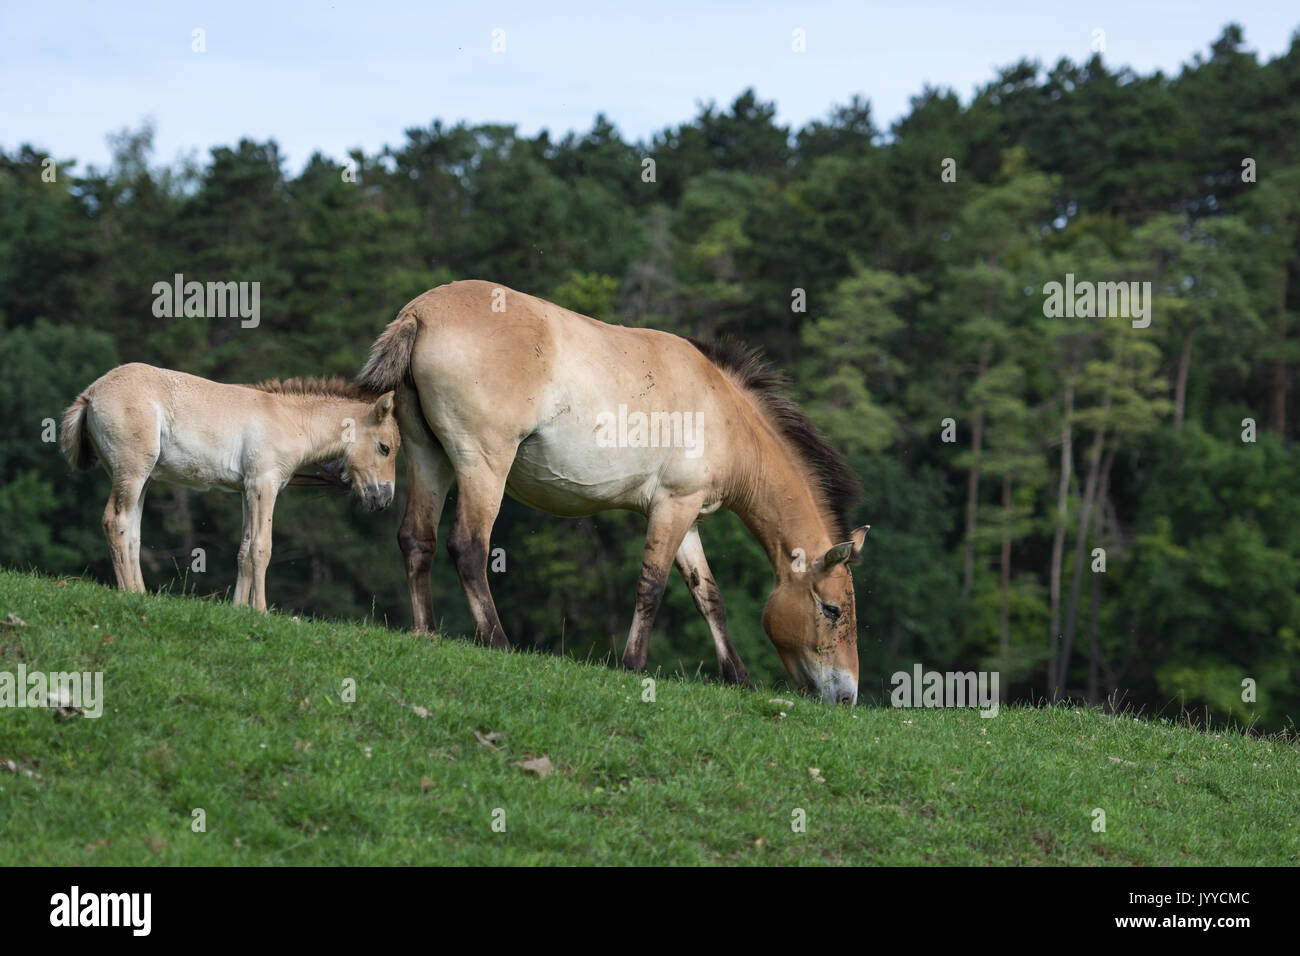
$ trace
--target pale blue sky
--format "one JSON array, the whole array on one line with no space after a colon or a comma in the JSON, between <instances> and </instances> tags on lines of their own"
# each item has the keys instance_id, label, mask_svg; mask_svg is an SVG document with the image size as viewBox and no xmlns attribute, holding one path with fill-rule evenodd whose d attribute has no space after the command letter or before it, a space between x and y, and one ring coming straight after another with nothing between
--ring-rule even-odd
<instances>
[{"instance_id":1,"label":"pale blue sky","mask_svg":"<svg viewBox=\"0 0 1300 956\"><path fill-rule=\"evenodd\" d=\"M0 145L9 150L28 141L62 159L106 163L105 133L154 118L158 161L247 137L278 140L294 170L317 148L338 160L357 145L369 152L402 142L404 129L441 120L514 123L524 132L586 130L597 112L604 111L630 140L692 118L700 100L726 105L747 85L778 105L780 121L795 127L860 93L870 99L879 126L898 118L925 83L953 88L964 100L999 67L1027 55L1051 66L1062 56L1087 59L1094 27L1105 30L1107 63L1172 72L1215 39L1229 20L1242 23L1248 47L1269 58L1285 50L1300 18L1295 2L1050 2L663 2L574 3L534 2L221 2L2 2L0 14ZM793 29L806 30L807 53L791 52ZM191 52L194 28L206 30L206 53ZM505 30L506 52L492 53L492 30Z\"/></svg>"}]
</instances>

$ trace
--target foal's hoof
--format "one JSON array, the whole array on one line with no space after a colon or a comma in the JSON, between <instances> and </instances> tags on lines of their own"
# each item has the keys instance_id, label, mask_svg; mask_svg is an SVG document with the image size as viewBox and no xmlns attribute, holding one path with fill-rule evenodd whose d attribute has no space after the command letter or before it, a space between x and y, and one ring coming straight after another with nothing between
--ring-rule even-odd
<instances>
[{"instance_id":1,"label":"foal's hoof","mask_svg":"<svg viewBox=\"0 0 1300 956\"><path fill-rule=\"evenodd\" d=\"M620 666L624 669L635 672L644 672L646 669L646 663L644 658L639 660L625 656L620 659Z\"/></svg>"},{"instance_id":2,"label":"foal's hoof","mask_svg":"<svg viewBox=\"0 0 1300 956\"><path fill-rule=\"evenodd\" d=\"M496 631L490 639L485 639L482 634L476 633L474 639L475 644L481 646L487 646L495 650L508 651L512 650L512 646L508 639L500 631Z\"/></svg>"},{"instance_id":3,"label":"foal's hoof","mask_svg":"<svg viewBox=\"0 0 1300 956\"><path fill-rule=\"evenodd\" d=\"M733 664L729 662L721 665L720 670L723 681L728 685L745 687L750 690L754 690L755 686L749 678L743 664Z\"/></svg>"}]
</instances>

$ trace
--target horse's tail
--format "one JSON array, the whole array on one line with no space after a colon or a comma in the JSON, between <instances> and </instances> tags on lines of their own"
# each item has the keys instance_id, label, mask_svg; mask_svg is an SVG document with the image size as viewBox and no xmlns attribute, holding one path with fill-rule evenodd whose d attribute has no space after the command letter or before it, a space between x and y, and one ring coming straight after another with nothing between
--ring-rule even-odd
<instances>
[{"instance_id":1,"label":"horse's tail","mask_svg":"<svg viewBox=\"0 0 1300 956\"><path fill-rule=\"evenodd\" d=\"M74 469L83 470L93 467L98 461L98 456L93 444L86 435L85 418L89 403L88 392L83 392L66 411L63 418L60 447L63 455Z\"/></svg>"},{"instance_id":2,"label":"horse's tail","mask_svg":"<svg viewBox=\"0 0 1300 956\"><path fill-rule=\"evenodd\" d=\"M410 381L410 369L412 353L419 329L419 320L414 312L404 311L386 327L372 346L368 361L356 379L357 385L379 392L395 390L403 381Z\"/></svg>"}]
</instances>

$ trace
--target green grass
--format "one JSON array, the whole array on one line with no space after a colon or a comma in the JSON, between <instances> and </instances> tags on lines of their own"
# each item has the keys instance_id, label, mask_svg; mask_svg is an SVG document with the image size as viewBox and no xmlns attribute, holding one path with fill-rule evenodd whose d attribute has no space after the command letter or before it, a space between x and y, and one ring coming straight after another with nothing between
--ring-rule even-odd
<instances>
[{"instance_id":1,"label":"green grass","mask_svg":"<svg viewBox=\"0 0 1300 956\"><path fill-rule=\"evenodd\" d=\"M98 720L27 708L0 709L0 864L1296 864L1300 855L1294 808L1300 785L1300 754L1293 743L1066 708L1007 708L990 720L968 710L836 709L803 700L771 704L772 691L749 692L667 676L657 680L655 703L642 701L642 676L564 659L490 651L459 640L432 641L376 627L269 616L199 598L125 595L99 585L0 571L0 621L15 613L26 626L0 626L0 671L103 671L106 703ZM538 779L515 764L537 755L550 757L555 775ZM348 677L356 682L356 701L344 704L340 691ZM206 832L191 831L193 809L206 811ZM480 743L475 732L503 734L496 750ZM806 833L791 829L795 808L806 811ZM1105 810L1105 832L1093 832L1094 808ZM493 832L493 813L504 810L505 832Z\"/></svg>"}]
</instances>

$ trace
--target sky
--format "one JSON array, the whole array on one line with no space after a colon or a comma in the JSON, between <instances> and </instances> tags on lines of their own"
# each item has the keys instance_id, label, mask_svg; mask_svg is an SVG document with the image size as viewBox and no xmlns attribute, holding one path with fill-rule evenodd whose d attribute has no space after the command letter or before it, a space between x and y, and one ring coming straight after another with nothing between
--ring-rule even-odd
<instances>
[{"instance_id":1,"label":"sky","mask_svg":"<svg viewBox=\"0 0 1300 956\"><path fill-rule=\"evenodd\" d=\"M157 163L249 138L277 140L291 170L300 169L315 149L339 161L354 147L370 153L403 143L405 129L443 122L510 123L527 135L587 130L601 111L632 141L694 118L701 102L727 107L747 86L778 107L778 120L796 129L858 93L870 100L877 126L888 127L927 84L954 89L964 102L1001 67L1029 57L1051 67L1062 57L1085 61L1105 33L1103 58L1109 66L1173 73L1217 38L1226 22L1241 24L1247 47L1266 59L1284 52L1300 22L1300 6L1292 0L1146 2L1142 0L1074 2L813 2L797 3L628 0L607 3L511 2L276 2L187 3L182 0L0 3L0 149L30 143L62 160L108 165L107 133L153 121ZM803 31L805 51L795 53L795 30ZM196 53L195 30L201 30L203 50Z\"/></svg>"}]
</instances>

